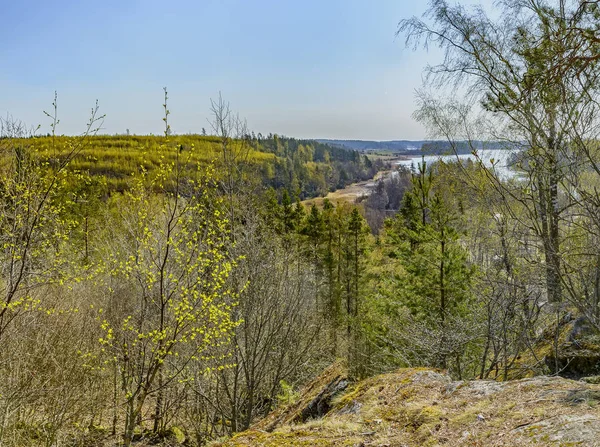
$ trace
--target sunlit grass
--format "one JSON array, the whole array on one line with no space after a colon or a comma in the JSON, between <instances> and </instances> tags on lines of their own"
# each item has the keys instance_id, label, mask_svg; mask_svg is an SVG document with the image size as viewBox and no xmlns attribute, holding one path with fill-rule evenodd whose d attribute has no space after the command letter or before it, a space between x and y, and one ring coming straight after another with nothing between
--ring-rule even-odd
<instances>
[{"instance_id":1,"label":"sunlit grass","mask_svg":"<svg viewBox=\"0 0 600 447\"><path fill-rule=\"evenodd\" d=\"M69 169L87 174L93 177L100 177L109 191L121 191L128 188L133 176L143 170L154 170L163 162L173 162L177 160L187 164L188 172L193 172L198 164L218 163L221 152L221 142L216 136L184 135L166 138L158 136L91 136L81 140L62 136L53 138L50 136L19 140L15 142L28 149L41 158L57 164L69 154L75 146L76 154L69 164ZM246 162L251 166L263 168L274 163L277 157L273 154L250 149Z\"/></svg>"}]
</instances>

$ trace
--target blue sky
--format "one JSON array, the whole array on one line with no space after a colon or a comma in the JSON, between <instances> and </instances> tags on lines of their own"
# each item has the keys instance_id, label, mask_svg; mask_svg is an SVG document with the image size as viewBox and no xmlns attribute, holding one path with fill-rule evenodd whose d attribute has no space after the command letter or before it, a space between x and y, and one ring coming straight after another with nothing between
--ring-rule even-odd
<instances>
[{"instance_id":1,"label":"blue sky","mask_svg":"<svg viewBox=\"0 0 600 447\"><path fill-rule=\"evenodd\" d=\"M103 132L161 133L162 86L169 88L172 129L177 133L198 132L208 126L210 99L221 93L257 133L275 133L304 138L394 139L417 139L425 136L425 131L410 118L414 107L414 90L420 86L423 66L440 54L410 51L395 34L399 20L424 13L426 6L425 0L187 0L183 1L127 0L60 0L52 2L36 0L0 0L2 23L0 30L0 115L8 113L30 124L41 124L43 132L50 129L42 111L50 108L54 90L59 92L60 133L73 134L83 131L91 107L97 98L106 118Z\"/></svg>"}]
</instances>

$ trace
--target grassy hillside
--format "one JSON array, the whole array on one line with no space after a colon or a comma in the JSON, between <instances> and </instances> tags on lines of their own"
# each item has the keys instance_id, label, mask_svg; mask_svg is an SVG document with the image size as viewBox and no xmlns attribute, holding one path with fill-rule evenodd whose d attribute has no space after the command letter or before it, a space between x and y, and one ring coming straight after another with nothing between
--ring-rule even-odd
<instances>
[{"instance_id":1,"label":"grassy hillside","mask_svg":"<svg viewBox=\"0 0 600 447\"><path fill-rule=\"evenodd\" d=\"M89 175L105 186L107 193L126 190L133 175L142 169L151 170L159 166L161 160L174 161L178 159L189 165L192 170L199 164L215 163L218 168L222 160L224 139L213 136L187 135L172 136L168 139L161 136L92 136L81 139L69 137L41 137L18 140L18 145L33 151L52 165L57 165L75 148L76 154L68 168ZM277 190L286 190L292 195L303 199L323 195L356 181L364 180L373 176L381 166L382 162L372 161L354 151L332 147L315 142L283 138L273 135L266 138L249 137L244 140L226 140L227 149L238 153L239 162L243 162L250 178L260 180L265 187L272 187Z\"/></svg>"}]
</instances>

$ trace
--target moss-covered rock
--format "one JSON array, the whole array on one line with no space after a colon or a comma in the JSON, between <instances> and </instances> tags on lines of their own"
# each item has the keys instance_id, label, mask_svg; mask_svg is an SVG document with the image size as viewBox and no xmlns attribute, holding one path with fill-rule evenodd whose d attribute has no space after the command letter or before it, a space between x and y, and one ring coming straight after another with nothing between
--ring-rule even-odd
<instances>
[{"instance_id":1,"label":"moss-covered rock","mask_svg":"<svg viewBox=\"0 0 600 447\"><path fill-rule=\"evenodd\" d=\"M350 385L331 400L329 411L320 418L294 423L294 417L303 412L297 407L280 410L279 420L288 420L286 424L276 424L271 432L258 428L239 434L227 442L218 445L223 447L286 446L482 446L600 446L600 386L558 377L543 376L506 382L482 381L469 381L453 382L444 372L419 369L403 369L394 373L378 376ZM299 399L307 405L319 394L316 381L307 389L309 396ZM331 385L334 373L330 368L321 382L322 391Z\"/></svg>"},{"instance_id":2,"label":"moss-covered rock","mask_svg":"<svg viewBox=\"0 0 600 447\"><path fill-rule=\"evenodd\" d=\"M575 379L591 376L600 375L600 333L583 317L576 317L576 313L566 313L557 324L555 319L550 319L545 329L537 338L534 344L520 354L510 365L505 378L503 370L496 379L518 379L532 377L539 375L550 374Z\"/></svg>"}]
</instances>

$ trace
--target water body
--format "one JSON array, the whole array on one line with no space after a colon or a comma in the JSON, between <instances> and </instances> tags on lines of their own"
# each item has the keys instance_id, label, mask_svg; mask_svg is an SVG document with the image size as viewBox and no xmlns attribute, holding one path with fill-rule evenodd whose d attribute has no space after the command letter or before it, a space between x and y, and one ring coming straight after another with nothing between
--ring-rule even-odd
<instances>
[{"instance_id":1,"label":"water body","mask_svg":"<svg viewBox=\"0 0 600 447\"><path fill-rule=\"evenodd\" d=\"M335 204L342 201L353 203L360 197L366 196L372 193L379 179L397 175L397 171L382 171L376 175L373 179L357 183L350 185L345 188L329 193L326 197ZM507 179L519 177L519 173L511 169L507 165L511 154L519 151L514 150L507 150L490 149L478 151L478 154L484 165L493 170L502 179ZM440 160L447 161L467 160L470 159L475 161L475 157L471 154L465 154L457 156L453 155L442 156L436 155L425 156L424 158L428 165ZM423 157L415 149L415 156L394 162L395 165L407 167L409 170L413 165L416 170ZM315 198L302 201L305 205L309 206L314 203L322 207L323 198ZM493 166L491 161L493 158L494 161Z\"/></svg>"},{"instance_id":2,"label":"water body","mask_svg":"<svg viewBox=\"0 0 600 447\"><path fill-rule=\"evenodd\" d=\"M508 164L511 155L518 152L518 150L483 149L478 151L478 157L486 167L493 171L498 177L505 180L518 177L519 173L509 167ZM462 154L458 155L427 155L425 156L419 155L406 159L397 161L395 165L404 166L410 169L412 166L416 170L423 159L428 165L441 160L447 162L462 160L469 160L476 161L476 157L472 154Z\"/></svg>"}]
</instances>

